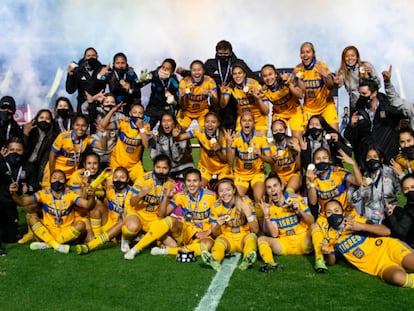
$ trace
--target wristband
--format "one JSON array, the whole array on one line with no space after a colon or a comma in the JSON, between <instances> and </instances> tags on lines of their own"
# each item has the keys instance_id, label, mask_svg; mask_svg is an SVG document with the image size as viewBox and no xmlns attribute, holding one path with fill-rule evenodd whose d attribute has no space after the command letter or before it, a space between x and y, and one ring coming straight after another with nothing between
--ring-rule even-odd
<instances>
[{"instance_id":1,"label":"wristband","mask_svg":"<svg viewBox=\"0 0 414 311\"><path fill-rule=\"evenodd\" d=\"M312 182L309 183L309 188L315 188L315 184Z\"/></svg>"},{"instance_id":2,"label":"wristband","mask_svg":"<svg viewBox=\"0 0 414 311\"><path fill-rule=\"evenodd\" d=\"M139 129L140 133L144 133L147 131L143 128L141 128Z\"/></svg>"},{"instance_id":3,"label":"wristband","mask_svg":"<svg viewBox=\"0 0 414 311\"><path fill-rule=\"evenodd\" d=\"M247 217L247 221L249 222L253 222L255 218L253 215L251 215Z\"/></svg>"}]
</instances>

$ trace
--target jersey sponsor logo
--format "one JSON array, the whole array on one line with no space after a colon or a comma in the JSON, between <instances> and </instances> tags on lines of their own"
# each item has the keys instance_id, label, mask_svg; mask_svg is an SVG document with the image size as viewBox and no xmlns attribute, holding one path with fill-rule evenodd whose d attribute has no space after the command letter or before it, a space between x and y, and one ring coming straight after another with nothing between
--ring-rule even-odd
<instances>
[{"instance_id":1,"label":"jersey sponsor logo","mask_svg":"<svg viewBox=\"0 0 414 311\"><path fill-rule=\"evenodd\" d=\"M360 245L364 242L366 238L365 236L355 235L351 235L344 240L336 245L336 248L343 254L347 253L348 252L356 247Z\"/></svg>"},{"instance_id":2,"label":"jersey sponsor logo","mask_svg":"<svg viewBox=\"0 0 414 311\"><path fill-rule=\"evenodd\" d=\"M353 255L357 258L360 259L364 256L364 252L358 247L353 251Z\"/></svg>"}]
</instances>

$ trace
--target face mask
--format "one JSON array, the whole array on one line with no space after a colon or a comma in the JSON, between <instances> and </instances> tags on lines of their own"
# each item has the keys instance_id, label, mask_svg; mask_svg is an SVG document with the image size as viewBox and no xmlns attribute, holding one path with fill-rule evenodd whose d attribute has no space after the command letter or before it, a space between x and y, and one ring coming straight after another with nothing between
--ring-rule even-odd
<instances>
[{"instance_id":1,"label":"face mask","mask_svg":"<svg viewBox=\"0 0 414 311\"><path fill-rule=\"evenodd\" d=\"M342 223L344 219L344 215L340 214L331 214L327 219L328 222L330 227L335 228L333 229L338 229Z\"/></svg>"},{"instance_id":2,"label":"face mask","mask_svg":"<svg viewBox=\"0 0 414 311\"><path fill-rule=\"evenodd\" d=\"M330 163L326 162L319 162L321 163L317 163L315 166L317 171L325 171L329 169L330 165Z\"/></svg>"},{"instance_id":3,"label":"face mask","mask_svg":"<svg viewBox=\"0 0 414 311\"><path fill-rule=\"evenodd\" d=\"M285 138L285 134L283 133L276 133L272 135L274 136L273 137L276 142L280 142Z\"/></svg>"},{"instance_id":4,"label":"face mask","mask_svg":"<svg viewBox=\"0 0 414 311\"><path fill-rule=\"evenodd\" d=\"M61 191L65 189L65 183L63 183L59 181L54 181L56 182L51 182L51 189L57 192Z\"/></svg>"},{"instance_id":5,"label":"face mask","mask_svg":"<svg viewBox=\"0 0 414 311\"><path fill-rule=\"evenodd\" d=\"M37 127L41 130L45 131L49 129L51 125L49 122L45 121L39 121L41 122L37 122Z\"/></svg>"},{"instance_id":6,"label":"face mask","mask_svg":"<svg viewBox=\"0 0 414 311\"><path fill-rule=\"evenodd\" d=\"M401 148L402 153L403 153L407 156L409 156L413 154L414 150L414 146L411 146L407 147Z\"/></svg>"},{"instance_id":7,"label":"face mask","mask_svg":"<svg viewBox=\"0 0 414 311\"><path fill-rule=\"evenodd\" d=\"M87 67L91 67L89 68L93 69L97 66L98 62L99 61L95 58L91 58L87 60L86 59L86 63L85 61Z\"/></svg>"},{"instance_id":8,"label":"face mask","mask_svg":"<svg viewBox=\"0 0 414 311\"><path fill-rule=\"evenodd\" d=\"M230 59L230 57L228 56L217 56L217 59L222 63L227 63Z\"/></svg>"},{"instance_id":9,"label":"face mask","mask_svg":"<svg viewBox=\"0 0 414 311\"><path fill-rule=\"evenodd\" d=\"M141 119L143 118L132 116L130 118L133 123L136 124L136 122L140 119Z\"/></svg>"},{"instance_id":10,"label":"face mask","mask_svg":"<svg viewBox=\"0 0 414 311\"><path fill-rule=\"evenodd\" d=\"M127 71L128 70L120 69L114 69L115 71L118 75L121 80L122 78L122 77Z\"/></svg>"},{"instance_id":11,"label":"face mask","mask_svg":"<svg viewBox=\"0 0 414 311\"><path fill-rule=\"evenodd\" d=\"M315 140L321 135L321 134L323 130L322 129L314 128L310 128L309 131L310 135L314 141Z\"/></svg>"},{"instance_id":12,"label":"face mask","mask_svg":"<svg viewBox=\"0 0 414 311\"><path fill-rule=\"evenodd\" d=\"M379 160L373 159L371 159L365 163L367 168L370 172L373 172L379 169L382 165L382 164Z\"/></svg>"},{"instance_id":13,"label":"face mask","mask_svg":"<svg viewBox=\"0 0 414 311\"><path fill-rule=\"evenodd\" d=\"M170 72L165 70L159 69L158 74L161 80L162 79L168 79L170 76Z\"/></svg>"},{"instance_id":14,"label":"face mask","mask_svg":"<svg viewBox=\"0 0 414 311\"><path fill-rule=\"evenodd\" d=\"M122 182L124 181L116 180L118 181L113 181L113 184L115 191L119 191L125 189L127 186L127 182Z\"/></svg>"},{"instance_id":15,"label":"face mask","mask_svg":"<svg viewBox=\"0 0 414 311\"><path fill-rule=\"evenodd\" d=\"M163 183L167 181L168 178L168 174L158 173L154 172L154 174L157 180Z\"/></svg>"},{"instance_id":16,"label":"face mask","mask_svg":"<svg viewBox=\"0 0 414 311\"><path fill-rule=\"evenodd\" d=\"M70 113L69 109L57 109L56 111L57 115L63 119L68 119L66 118L70 117Z\"/></svg>"},{"instance_id":17,"label":"face mask","mask_svg":"<svg viewBox=\"0 0 414 311\"><path fill-rule=\"evenodd\" d=\"M406 196L407 200L407 204L409 204L413 205L414 203L414 191L410 191L404 194Z\"/></svg>"},{"instance_id":18,"label":"face mask","mask_svg":"<svg viewBox=\"0 0 414 311\"><path fill-rule=\"evenodd\" d=\"M366 96L360 95L357 103L357 106L362 108L363 107L367 108L368 110L370 107L371 100L370 96Z\"/></svg>"},{"instance_id":19,"label":"face mask","mask_svg":"<svg viewBox=\"0 0 414 311\"><path fill-rule=\"evenodd\" d=\"M102 106L102 109L106 112L108 112L116 106L112 105L109 105L107 106Z\"/></svg>"},{"instance_id":20,"label":"face mask","mask_svg":"<svg viewBox=\"0 0 414 311\"><path fill-rule=\"evenodd\" d=\"M9 153L6 157L6 160L9 164L14 165L16 165L20 163L22 158L23 157L19 154L15 152L11 152L13 153Z\"/></svg>"},{"instance_id":21,"label":"face mask","mask_svg":"<svg viewBox=\"0 0 414 311\"><path fill-rule=\"evenodd\" d=\"M0 111L0 121L4 122L10 119L11 119L11 113L7 111Z\"/></svg>"}]
</instances>

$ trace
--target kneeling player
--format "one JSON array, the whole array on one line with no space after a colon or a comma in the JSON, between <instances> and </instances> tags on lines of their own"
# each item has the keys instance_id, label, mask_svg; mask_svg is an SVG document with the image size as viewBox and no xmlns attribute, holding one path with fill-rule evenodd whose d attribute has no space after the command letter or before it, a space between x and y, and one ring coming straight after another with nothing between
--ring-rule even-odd
<instances>
[{"instance_id":1,"label":"kneeling player","mask_svg":"<svg viewBox=\"0 0 414 311\"><path fill-rule=\"evenodd\" d=\"M258 238L259 252L265 264L259 271L266 272L279 266L275 263L272 252L278 255L301 255L310 253L312 250L312 244L310 226L315 220L308 207L304 202L302 196L287 193L283 191L283 186L280 177L275 174L271 174L265 181L266 192L269 199L270 203L261 202L261 206L263 210L265 222L271 237L267 236L262 236Z\"/></svg>"}]
</instances>

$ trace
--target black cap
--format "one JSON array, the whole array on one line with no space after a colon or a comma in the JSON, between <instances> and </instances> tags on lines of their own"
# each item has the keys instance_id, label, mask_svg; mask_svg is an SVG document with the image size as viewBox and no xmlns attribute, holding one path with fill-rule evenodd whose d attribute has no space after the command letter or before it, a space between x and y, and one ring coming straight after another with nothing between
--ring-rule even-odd
<instances>
[{"instance_id":1,"label":"black cap","mask_svg":"<svg viewBox=\"0 0 414 311\"><path fill-rule=\"evenodd\" d=\"M16 111L16 104L14 98L10 96L3 96L0 100L0 108L5 109L10 109L13 113L13 115Z\"/></svg>"}]
</instances>

